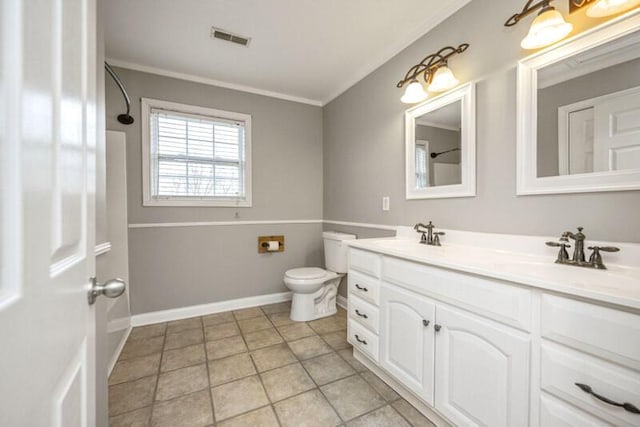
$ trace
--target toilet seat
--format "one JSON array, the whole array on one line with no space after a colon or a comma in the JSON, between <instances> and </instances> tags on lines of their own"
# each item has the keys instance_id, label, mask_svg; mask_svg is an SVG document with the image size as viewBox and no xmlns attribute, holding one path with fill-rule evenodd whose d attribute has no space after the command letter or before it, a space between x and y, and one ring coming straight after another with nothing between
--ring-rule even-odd
<instances>
[{"instance_id":1,"label":"toilet seat","mask_svg":"<svg viewBox=\"0 0 640 427\"><path fill-rule=\"evenodd\" d=\"M311 267L312 268L297 268L286 271L285 276L295 280L310 280L323 278L327 275L327 271L323 269Z\"/></svg>"}]
</instances>

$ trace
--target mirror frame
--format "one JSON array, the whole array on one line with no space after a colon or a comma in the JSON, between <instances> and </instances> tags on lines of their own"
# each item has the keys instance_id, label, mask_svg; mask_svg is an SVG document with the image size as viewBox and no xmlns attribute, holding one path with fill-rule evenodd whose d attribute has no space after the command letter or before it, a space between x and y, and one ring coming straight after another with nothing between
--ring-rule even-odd
<instances>
[{"instance_id":1,"label":"mirror frame","mask_svg":"<svg viewBox=\"0 0 640 427\"><path fill-rule=\"evenodd\" d=\"M596 172L584 174L537 177L537 92L538 88L537 75L539 69L619 38L637 32L640 41L640 10L634 10L556 45L541 51L519 61L517 69L517 195L553 194L633 190L640 189L640 171L636 170Z\"/></svg>"},{"instance_id":2,"label":"mirror frame","mask_svg":"<svg viewBox=\"0 0 640 427\"><path fill-rule=\"evenodd\" d=\"M405 184L407 200L422 199L468 197L476 196L476 118L475 83L468 83L436 97L427 100L421 104L410 109L405 112ZM415 188L415 118L460 100L461 109L461 184L446 185L422 188Z\"/></svg>"}]
</instances>

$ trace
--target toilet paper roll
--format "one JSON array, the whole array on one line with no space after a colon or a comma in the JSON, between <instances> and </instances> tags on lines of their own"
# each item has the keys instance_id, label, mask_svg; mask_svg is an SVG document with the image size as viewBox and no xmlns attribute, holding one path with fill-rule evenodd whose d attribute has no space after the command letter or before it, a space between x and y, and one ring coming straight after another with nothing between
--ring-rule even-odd
<instances>
[{"instance_id":1,"label":"toilet paper roll","mask_svg":"<svg viewBox=\"0 0 640 427\"><path fill-rule=\"evenodd\" d=\"M279 242L277 241L269 241L267 250L270 251L278 251L279 249Z\"/></svg>"}]
</instances>

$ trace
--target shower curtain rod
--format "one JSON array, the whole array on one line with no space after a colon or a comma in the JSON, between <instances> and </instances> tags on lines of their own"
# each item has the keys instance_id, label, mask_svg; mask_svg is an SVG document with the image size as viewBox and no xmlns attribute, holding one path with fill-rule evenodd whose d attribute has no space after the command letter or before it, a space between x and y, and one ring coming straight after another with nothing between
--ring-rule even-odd
<instances>
[{"instance_id":1,"label":"shower curtain rod","mask_svg":"<svg viewBox=\"0 0 640 427\"><path fill-rule=\"evenodd\" d=\"M121 81L115 72L105 60L105 69L111 76L119 88L125 100L126 106L126 113L118 115L117 119L120 123L128 125L134 123L134 118L130 114L130 105L131 103L130 98L125 89Z\"/></svg>"}]
</instances>

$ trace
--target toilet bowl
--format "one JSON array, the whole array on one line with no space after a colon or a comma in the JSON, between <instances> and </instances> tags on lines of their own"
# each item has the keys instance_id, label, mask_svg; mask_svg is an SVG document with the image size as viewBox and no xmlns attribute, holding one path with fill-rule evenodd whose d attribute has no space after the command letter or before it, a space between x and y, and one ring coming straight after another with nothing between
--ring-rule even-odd
<instances>
[{"instance_id":1,"label":"toilet bowl","mask_svg":"<svg viewBox=\"0 0 640 427\"><path fill-rule=\"evenodd\" d=\"M295 321L307 321L333 315L337 312L336 303L337 291L341 279L344 275L318 268L296 268L285 272L284 283L293 293L291 313L290 318Z\"/></svg>"},{"instance_id":2,"label":"toilet bowl","mask_svg":"<svg viewBox=\"0 0 640 427\"><path fill-rule=\"evenodd\" d=\"M355 239L356 235L334 232L323 232L325 252L325 262L327 269L312 267L291 269L286 272L283 280L286 287L292 291L292 304L290 318L295 321L308 321L333 315L337 312L336 301L338 288L342 279L345 275L347 267L347 251L348 245L343 241Z\"/></svg>"}]
</instances>

